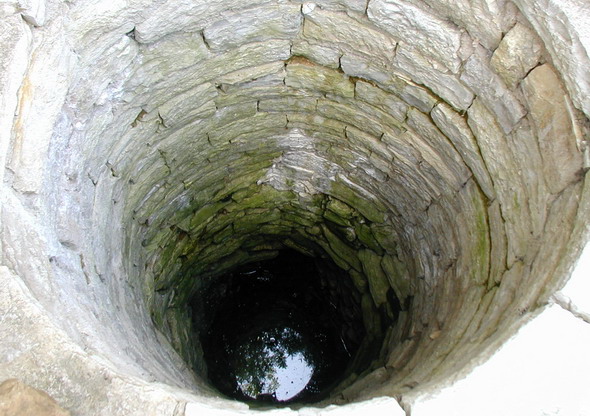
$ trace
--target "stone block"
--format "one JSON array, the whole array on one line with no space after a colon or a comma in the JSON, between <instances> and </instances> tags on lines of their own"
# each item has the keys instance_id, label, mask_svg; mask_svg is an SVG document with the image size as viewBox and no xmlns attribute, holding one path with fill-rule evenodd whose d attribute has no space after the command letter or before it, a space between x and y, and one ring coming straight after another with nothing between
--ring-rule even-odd
<instances>
[{"instance_id":1,"label":"stone block","mask_svg":"<svg viewBox=\"0 0 590 416\"><path fill-rule=\"evenodd\" d=\"M368 82L358 80L355 84L355 97L364 101L371 105L379 108L393 117L401 123L406 120L406 113L408 108L408 104L397 96L389 93L378 87Z\"/></svg>"},{"instance_id":2,"label":"stone block","mask_svg":"<svg viewBox=\"0 0 590 416\"><path fill-rule=\"evenodd\" d=\"M383 66L390 64L395 54L396 41L381 30L375 27L368 21L354 18L346 14L323 10L316 8L311 12L305 15L305 21L303 29L303 40L323 45L327 44L339 51L341 55L345 53L355 52L361 55L366 55Z\"/></svg>"},{"instance_id":3,"label":"stone block","mask_svg":"<svg viewBox=\"0 0 590 416\"><path fill-rule=\"evenodd\" d=\"M553 193L557 193L564 189L567 185L579 179L582 167L582 155L579 149L574 130L574 121L567 110L571 106L565 90L556 74L548 63L534 69L523 81L522 86L529 108L529 116L532 120L536 132L543 163L542 168L549 190Z\"/></svg>"},{"instance_id":4,"label":"stone block","mask_svg":"<svg viewBox=\"0 0 590 416\"><path fill-rule=\"evenodd\" d=\"M490 200L494 199L495 195L492 182L479 151L478 145L464 117L446 103L440 103L433 108L430 114L435 124L453 144L453 145L471 171L482 190Z\"/></svg>"},{"instance_id":5,"label":"stone block","mask_svg":"<svg viewBox=\"0 0 590 416\"><path fill-rule=\"evenodd\" d=\"M502 2L483 0L438 0L437 2L428 2L428 7L441 18L444 18L454 23L458 26L465 29L473 39L475 39L487 48L491 50L496 48L502 37L502 35L514 20L514 12ZM409 2L419 7L425 3L421 0L409 0Z\"/></svg>"},{"instance_id":6,"label":"stone block","mask_svg":"<svg viewBox=\"0 0 590 416\"><path fill-rule=\"evenodd\" d=\"M246 43L262 41L270 38L290 40L295 37L301 28L302 21L301 6L294 4L269 4L262 7L248 8L238 8L233 14L225 14L223 18L206 27L202 33L209 48L213 51L221 51L231 49Z\"/></svg>"},{"instance_id":7,"label":"stone block","mask_svg":"<svg viewBox=\"0 0 590 416\"><path fill-rule=\"evenodd\" d=\"M294 56L302 56L320 65L327 67L336 69L340 67L340 59L342 55L339 49L332 45L327 45L319 43L306 41L301 35L293 40L292 52Z\"/></svg>"},{"instance_id":8,"label":"stone block","mask_svg":"<svg viewBox=\"0 0 590 416\"><path fill-rule=\"evenodd\" d=\"M362 264L363 272L367 279L368 280L370 292L376 307L378 307L387 302L387 293L391 288L388 279L381 266L382 257L378 255L370 249L363 249L358 252L358 257Z\"/></svg>"},{"instance_id":9,"label":"stone block","mask_svg":"<svg viewBox=\"0 0 590 416\"><path fill-rule=\"evenodd\" d=\"M492 69L501 77L508 87L514 89L530 70L537 65L541 57L542 51L542 45L541 41L533 31L521 23L517 23L504 37L495 51L490 62Z\"/></svg>"},{"instance_id":10,"label":"stone block","mask_svg":"<svg viewBox=\"0 0 590 416\"><path fill-rule=\"evenodd\" d=\"M530 214L526 202L526 187L518 173L521 168L516 164L505 135L503 133L495 118L480 101L478 97L468 112L468 123L474 134L478 143L482 157L490 174L494 179L494 189L500 204L501 220L506 223L505 230L507 234L508 252L507 263L509 267L518 259L523 257L527 251L529 245L528 241L531 230Z\"/></svg>"},{"instance_id":11,"label":"stone block","mask_svg":"<svg viewBox=\"0 0 590 416\"><path fill-rule=\"evenodd\" d=\"M338 71L318 65L302 57L296 57L287 63L287 73L285 81L286 85L293 88L303 90L307 89L352 98L354 97L354 83L344 74Z\"/></svg>"},{"instance_id":12,"label":"stone block","mask_svg":"<svg viewBox=\"0 0 590 416\"><path fill-rule=\"evenodd\" d=\"M590 67L590 39L587 22L590 18L590 8L585 0L538 1L534 0L516 0L514 2L525 16L543 42L545 47L551 56L553 63L562 78L576 108L582 110L590 119L590 76L588 76L588 67Z\"/></svg>"},{"instance_id":13,"label":"stone block","mask_svg":"<svg viewBox=\"0 0 590 416\"><path fill-rule=\"evenodd\" d=\"M459 110L466 110L471 104L475 95L456 75L449 73L447 69L440 64L422 54L422 51L418 49L413 45L400 42L394 61L394 67L415 83L424 85L431 90L443 100L449 103L455 108Z\"/></svg>"},{"instance_id":14,"label":"stone block","mask_svg":"<svg viewBox=\"0 0 590 416\"><path fill-rule=\"evenodd\" d=\"M490 67L489 56L488 52L481 47L478 47L465 63L460 79L466 85L475 93L495 116L505 133L509 133L525 115L526 111L520 102L512 92L508 90L503 81Z\"/></svg>"},{"instance_id":15,"label":"stone block","mask_svg":"<svg viewBox=\"0 0 590 416\"><path fill-rule=\"evenodd\" d=\"M453 73L457 73L460 69L461 61L458 55L461 44L461 29L431 13L424 7L419 7L405 0L372 0L367 10L368 17L375 25L392 34L394 39L410 43L425 56L427 61L434 59L442 64Z\"/></svg>"},{"instance_id":16,"label":"stone block","mask_svg":"<svg viewBox=\"0 0 590 416\"><path fill-rule=\"evenodd\" d=\"M214 86L210 83L205 83L190 89L173 97L168 101L159 106L157 110L166 127L176 127L187 124L195 119L211 117L216 111L215 102L212 100L217 96L217 92Z\"/></svg>"},{"instance_id":17,"label":"stone block","mask_svg":"<svg viewBox=\"0 0 590 416\"><path fill-rule=\"evenodd\" d=\"M433 168L440 177L454 190L458 191L468 179L471 174L455 148L449 142L448 138L441 133L432 122L430 117L414 109L409 109L407 124L420 139L414 142L414 146L420 153L424 161ZM442 187L440 187L443 192L449 192Z\"/></svg>"}]
</instances>

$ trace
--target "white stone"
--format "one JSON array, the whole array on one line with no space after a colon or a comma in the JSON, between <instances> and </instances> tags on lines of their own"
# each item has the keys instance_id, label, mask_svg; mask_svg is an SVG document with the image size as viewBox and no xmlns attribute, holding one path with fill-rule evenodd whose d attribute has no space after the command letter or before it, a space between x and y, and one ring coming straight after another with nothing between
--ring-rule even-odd
<instances>
[{"instance_id":1,"label":"white stone","mask_svg":"<svg viewBox=\"0 0 590 416\"><path fill-rule=\"evenodd\" d=\"M514 2L528 19L544 43L545 47L553 59L553 63L563 78L567 89L576 107L581 110L590 118L590 73L588 69L590 65L590 24L590 4L585 0L515 0Z\"/></svg>"},{"instance_id":2,"label":"white stone","mask_svg":"<svg viewBox=\"0 0 590 416\"><path fill-rule=\"evenodd\" d=\"M461 32L459 28L431 13L425 8L418 7L404 0L371 0L367 12L370 20L380 27L392 34L395 39L413 45L422 54L443 64L454 73L458 72L461 63L458 54L461 44Z\"/></svg>"},{"instance_id":3,"label":"white stone","mask_svg":"<svg viewBox=\"0 0 590 416\"><path fill-rule=\"evenodd\" d=\"M222 51L234 48L245 43L256 42L268 39L293 39L301 28L302 18L299 5L283 5L279 4L243 10L226 16L222 19L205 28L203 34L208 46L214 51Z\"/></svg>"},{"instance_id":4,"label":"white stone","mask_svg":"<svg viewBox=\"0 0 590 416\"><path fill-rule=\"evenodd\" d=\"M495 194L492 181L480 153L479 148L472 133L465 120L462 116L451 108L448 104L440 103L434 107L430 114L437 127L450 139L457 150L471 170L476 180L483 191L490 200L495 199Z\"/></svg>"},{"instance_id":5,"label":"white stone","mask_svg":"<svg viewBox=\"0 0 590 416\"><path fill-rule=\"evenodd\" d=\"M508 87L514 88L539 61L541 57L542 49L542 45L536 34L531 30L522 24L517 23L504 37L495 51L490 62L492 68L504 81Z\"/></svg>"},{"instance_id":6,"label":"white stone","mask_svg":"<svg viewBox=\"0 0 590 416\"><path fill-rule=\"evenodd\" d=\"M545 64L533 70L521 84L528 104L530 116L534 124L543 162L543 170L549 190L553 193L558 193L571 183L577 180L582 168L582 157L574 130L575 120L571 119L570 114L566 111L568 104L568 98L556 74L549 65Z\"/></svg>"},{"instance_id":7,"label":"white stone","mask_svg":"<svg viewBox=\"0 0 590 416\"><path fill-rule=\"evenodd\" d=\"M436 0L438 1L428 2L428 6L434 10L439 17L455 23L460 27L465 28L471 37L476 40L487 48L491 50L495 49L500 41L503 34L512 22L514 17L504 0ZM422 0L407 0L418 7L426 3Z\"/></svg>"},{"instance_id":8,"label":"white stone","mask_svg":"<svg viewBox=\"0 0 590 416\"><path fill-rule=\"evenodd\" d=\"M522 176L518 174L520 169L511 152L507 139L493 115L477 97L468 111L468 124L474 134L487 170L493 179L494 190L500 205L502 217L500 227L504 228L507 235L508 258L506 264L510 268L517 259L522 259L529 249L534 249L527 241L531 233L530 214L525 202L527 196L526 189ZM492 228L499 224L491 224Z\"/></svg>"},{"instance_id":9,"label":"white stone","mask_svg":"<svg viewBox=\"0 0 590 416\"><path fill-rule=\"evenodd\" d=\"M493 112L500 125L505 133L511 132L518 122L526 113L522 105L512 92L508 90L500 77L492 71L489 65L489 57L487 51L479 46L465 64L460 79L465 84L479 97L489 110Z\"/></svg>"},{"instance_id":10,"label":"white stone","mask_svg":"<svg viewBox=\"0 0 590 416\"><path fill-rule=\"evenodd\" d=\"M429 88L435 93L454 107L460 110L466 110L472 103L474 96L473 92L462 83L458 77L449 72L440 64L422 55L419 50L406 44L400 42L394 61L394 66L404 73L405 75L417 84L422 84Z\"/></svg>"},{"instance_id":11,"label":"white stone","mask_svg":"<svg viewBox=\"0 0 590 416\"><path fill-rule=\"evenodd\" d=\"M396 41L391 37L368 22L353 18L345 14L317 9L305 17L303 37L309 41L336 48L343 53L353 53L357 55L368 55L370 59L385 66L391 63L395 54Z\"/></svg>"}]
</instances>

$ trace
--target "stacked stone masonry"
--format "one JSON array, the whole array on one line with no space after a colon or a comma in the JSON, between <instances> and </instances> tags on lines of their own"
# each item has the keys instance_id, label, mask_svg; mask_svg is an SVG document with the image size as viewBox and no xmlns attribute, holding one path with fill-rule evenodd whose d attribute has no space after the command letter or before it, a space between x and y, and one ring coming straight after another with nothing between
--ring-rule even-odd
<instances>
[{"instance_id":1,"label":"stacked stone masonry","mask_svg":"<svg viewBox=\"0 0 590 416\"><path fill-rule=\"evenodd\" d=\"M322 405L347 403L432 389L466 370L500 345L562 286L588 236L590 142L590 35L587 30L590 9L585 1L386 0L252 1L185 1L0 1L0 187L0 311L0 381L15 377L50 393L65 409L79 415L182 414L186 401L243 411L246 406L223 399L207 383L197 334L192 326L188 300L224 272L247 262L271 258L284 247L331 260L350 274L352 284L361 293L365 328L380 350L367 368L356 368ZM402 311L396 320L387 295L391 291L399 299ZM393 319L385 332L379 322Z\"/></svg>"}]
</instances>

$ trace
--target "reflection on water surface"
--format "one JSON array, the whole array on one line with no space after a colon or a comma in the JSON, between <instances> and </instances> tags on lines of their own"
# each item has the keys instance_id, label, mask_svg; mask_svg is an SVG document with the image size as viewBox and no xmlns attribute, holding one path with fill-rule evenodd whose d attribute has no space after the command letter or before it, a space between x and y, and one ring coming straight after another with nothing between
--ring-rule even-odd
<instances>
[{"instance_id":1,"label":"reflection on water surface","mask_svg":"<svg viewBox=\"0 0 590 416\"><path fill-rule=\"evenodd\" d=\"M294 397L306 387L313 375L314 365L311 355L306 349L301 334L291 328L273 328L257 335L247 340L235 350L236 357L234 365L237 383L241 391L246 395L254 399L260 399L267 397L277 401L285 401Z\"/></svg>"},{"instance_id":2,"label":"reflection on water surface","mask_svg":"<svg viewBox=\"0 0 590 416\"><path fill-rule=\"evenodd\" d=\"M342 294L344 289L330 281L330 278L346 281L337 272L327 277L318 273L314 260L290 251L288 256L284 256L262 263L253 263L221 277L205 298L203 311L213 311L209 325L201 337L208 377L213 385L223 394L243 401L272 404L317 401L342 377L364 334L362 321L351 318L344 319L342 313L349 317L360 316L355 302Z\"/></svg>"}]
</instances>

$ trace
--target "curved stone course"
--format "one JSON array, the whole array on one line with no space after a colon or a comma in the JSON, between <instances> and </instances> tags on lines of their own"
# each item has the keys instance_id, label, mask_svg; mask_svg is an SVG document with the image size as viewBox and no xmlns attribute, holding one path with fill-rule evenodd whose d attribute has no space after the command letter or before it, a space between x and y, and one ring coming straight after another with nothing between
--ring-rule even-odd
<instances>
[{"instance_id":1,"label":"curved stone course","mask_svg":"<svg viewBox=\"0 0 590 416\"><path fill-rule=\"evenodd\" d=\"M319 406L357 402L383 396L397 397L431 391L484 359L542 307L564 283L588 235L589 196L585 174L590 167L590 91L587 23L590 11L583 0L448 1L392 0L299 2L283 0L231 1L47 1L1 1L0 70L1 290L0 380L15 377L47 391L73 414L183 414L187 402L196 408L245 410L245 406L220 397L208 384L197 332L193 326L189 303L220 275L244 263L271 258L285 247L332 261L347 272L360 295L366 335L359 356L375 350L371 360L357 360L342 383Z\"/></svg>"}]
</instances>

